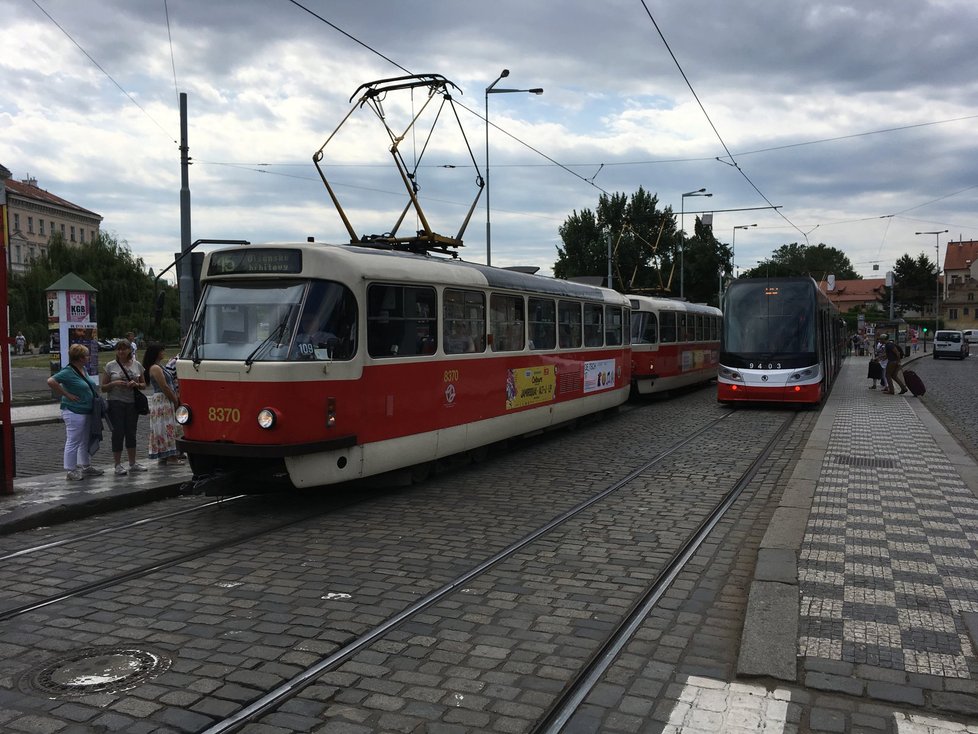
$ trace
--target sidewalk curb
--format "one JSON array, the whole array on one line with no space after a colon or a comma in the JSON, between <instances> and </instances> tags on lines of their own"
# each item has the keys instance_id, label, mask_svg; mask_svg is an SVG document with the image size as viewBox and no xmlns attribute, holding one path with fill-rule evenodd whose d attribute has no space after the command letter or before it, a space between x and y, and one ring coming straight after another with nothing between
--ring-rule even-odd
<instances>
[{"instance_id":1,"label":"sidewalk curb","mask_svg":"<svg viewBox=\"0 0 978 734\"><path fill-rule=\"evenodd\" d=\"M0 537L24 531L86 518L98 514L134 507L154 501L176 497L182 494L181 489L188 480L183 478L180 481L163 485L142 487L122 492L107 493L97 496L79 494L74 498L53 504L33 504L12 511L0 519Z\"/></svg>"}]
</instances>

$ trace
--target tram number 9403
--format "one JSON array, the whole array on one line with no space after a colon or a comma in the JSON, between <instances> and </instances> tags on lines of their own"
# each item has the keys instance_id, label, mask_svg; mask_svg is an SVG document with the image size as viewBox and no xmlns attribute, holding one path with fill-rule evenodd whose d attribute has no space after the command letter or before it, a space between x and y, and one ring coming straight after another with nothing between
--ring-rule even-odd
<instances>
[{"instance_id":1,"label":"tram number 9403","mask_svg":"<svg viewBox=\"0 0 978 734\"><path fill-rule=\"evenodd\" d=\"M749 363L748 368L751 369L781 369L781 363Z\"/></svg>"},{"instance_id":2,"label":"tram number 9403","mask_svg":"<svg viewBox=\"0 0 978 734\"><path fill-rule=\"evenodd\" d=\"M210 407L208 410L208 420L212 422L229 422L236 423L240 422L240 410L236 408Z\"/></svg>"}]
</instances>

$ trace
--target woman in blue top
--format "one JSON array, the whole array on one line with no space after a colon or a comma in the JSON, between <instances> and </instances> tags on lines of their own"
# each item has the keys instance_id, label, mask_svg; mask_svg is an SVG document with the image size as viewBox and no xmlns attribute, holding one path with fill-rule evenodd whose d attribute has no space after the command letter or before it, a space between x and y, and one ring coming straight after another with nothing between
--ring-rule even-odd
<instances>
[{"instance_id":1,"label":"woman in blue top","mask_svg":"<svg viewBox=\"0 0 978 734\"><path fill-rule=\"evenodd\" d=\"M96 394L94 386L86 376L85 365L89 357L89 349L81 344L73 344L68 349L69 365L50 377L47 382L53 391L61 395L61 414L66 426L66 441L64 451L64 467L67 471L67 480L74 481L83 479L87 476L101 475L104 471L90 466L88 419L93 410L93 401Z\"/></svg>"}]
</instances>

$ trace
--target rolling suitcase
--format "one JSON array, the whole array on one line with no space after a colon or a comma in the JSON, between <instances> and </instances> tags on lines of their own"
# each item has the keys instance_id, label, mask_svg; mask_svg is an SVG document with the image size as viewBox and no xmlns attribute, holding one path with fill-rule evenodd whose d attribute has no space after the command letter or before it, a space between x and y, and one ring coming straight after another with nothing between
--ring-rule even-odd
<instances>
[{"instance_id":1,"label":"rolling suitcase","mask_svg":"<svg viewBox=\"0 0 978 734\"><path fill-rule=\"evenodd\" d=\"M918 397L924 395L926 391L926 389L920 377L915 371L909 370L903 370L903 375L905 383L914 396Z\"/></svg>"}]
</instances>

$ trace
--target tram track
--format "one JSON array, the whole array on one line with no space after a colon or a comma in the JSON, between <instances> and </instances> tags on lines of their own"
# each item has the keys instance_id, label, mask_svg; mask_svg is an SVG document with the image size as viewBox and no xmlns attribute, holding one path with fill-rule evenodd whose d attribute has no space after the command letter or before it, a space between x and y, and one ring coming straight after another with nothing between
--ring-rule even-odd
<instances>
[{"instance_id":1,"label":"tram track","mask_svg":"<svg viewBox=\"0 0 978 734\"><path fill-rule=\"evenodd\" d=\"M263 536L260 547L246 541L238 547L248 552L226 551L231 544L213 543L213 547L186 554L186 565L177 571L180 560L140 564L141 574L118 575L118 604L139 603L150 589L193 588L199 569L208 569L206 577L214 587L216 581L233 577L218 570L233 564L246 572L244 594L212 592L198 598L184 591L181 605L192 619L196 604L206 617L214 616L216 599L227 597L231 624L223 636L232 641L234 629L247 633L243 640L262 639L247 636L249 618L261 619L260 611L244 612L264 597L277 618L287 603L285 594L293 593L309 641L291 643L292 657L308 658L308 651L324 648L322 657L292 677L278 676L279 682L247 698L242 690L232 699L240 705L237 721L228 721L235 713L218 720L212 715L210 729L186 727L182 731L234 731L270 715L287 702L317 688L309 684L333 671L340 671L378 644L388 645L384 636L405 634L404 630L424 627L440 616L442 604L470 603L487 589L502 588L491 576L512 564L517 557L531 559L530 567L536 569L537 542L549 548L541 559L552 559L568 552L558 548L569 536L575 544L596 542L605 519L589 519L611 498L634 483L647 484L662 474L683 473L723 435L745 437L737 451L756 453L752 444L759 427L775 438L783 429L765 425L771 421L757 412L714 408L714 419L703 421L676 421L673 426L687 435L678 440L648 423L653 411L634 411L619 420L606 421L575 433L541 439L463 472L453 473L447 484L482 489L481 498L458 489L450 495L436 488L447 483L437 481L362 507L352 514L341 512L326 523L307 514L308 527L283 524L284 533ZM477 501L488 502L495 494L488 477L521 465L529 476L545 476L552 468L553 480L521 495L527 499L524 508L505 500L485 505L483 512L493 506L509 509L514 515L482 534L475 525L459 533L470 521L457 516L429 534L434 540L415 538L418 523L430 517L425 503L438 496L457 496L467 507ZM601 461L571 461L552 452L558 445L597 447L610 436L628 434L629 441L623 454L630 463L643 452L646 459L620 471L595 472ZM384 574L396 577L408 571L408 582L416 572L416 599L406 599L411 583L386 591L373 567L365 564L372 559L383 559L386 546L419 560L402 568L382 560ZM288 554L280 559L316 570L311 576L298 571L294 579L315 585L317 579L327 579L327 594L295 585L273 582L278 554L268 555L268 549L278 549L285 543ZM98 609L104 601L115 605L116 591L109 597L110 584L99 583L98 604L91 608L80 598L86 593L80 589L75 604L60 617L83 620L89 608ZM378 513L393 504L412 508L397 524L402 536L390 537ZM657 546L672 545L672 538L687 530L684 523L664 522L659 530L642 531L645 536L658 536ZM659 493L656 489L627 511L632 515L649 513L650 521L664 512L657 506ZM519 517L531 518L547 505L557 511L548 522L523 523ZM700 514L700 506L707 504L691 486L687 505L690 513ZM340 559L353 552L354 567L317 555L326 549ZM211 708L202 705L201 710L226 713L229 701L223 698ZM343 526L357 529L343 545L336 545ZM459 565L464 571L439 579L439 572ZM520 527L533 528L511 536L504 546L496 542ZM553 504L548 498L577 498L572 505ZM36 630L40 608L35 605L29 628ZM718 463L734 467L747 460L735 457ZM377 554L361 553L359 549L377 544ZM658 549L644 562L659 565ZM242 613L235 615L233 599L251 604L237 607ZM255 579L268 577L268 585L255 584ZM665 464L680 466L680 470L659 468ZM463 541L469 536L479 539L475 545ZM525 584L529 589L539 583L531 578ZM471 552L460 556L455 549L465 548ZM364 584L369 593L353 591ZM145 579L136 586L131 583L136 577ZM683 414L683 409L675 407L676 418ZM422 548L437 548L437 552L422 552ZM302 538L316 539L308 546ZM293 558L292 546L301 554ZM648 458L649 448L657 453ZM654 437L644 451L648 437ZM317 620L316 609L324 616ZM660 405L654 413L661 417ZM490 551L480 559L478 553ZM165 618L174 619L173 611Z\"/></svg>"},{"instance_id":2,"label":"tram track","mask_svg":"<svg viewBox=\"0 0 978 734\"><path fill-rule=\"evenodd\" d=\"M337 650L247 706L204 730L201 734L224 734L240 731L242 727L281 705L328 672L332 671L400 625L446 598L493 567L629 484L638 477L717 426L735 411L731 411L677 442L617 481L460 575L365 633L351 640ZM555 734L561 730L641 623L742 492L774 449L781 436L779 430L768 440L755 460L698 526L697 530L679 548L625 617L560 695L534 730L534 734ZM794 420L793 416L784 421L782 431Z\"/></svg>"}]
</instances>

